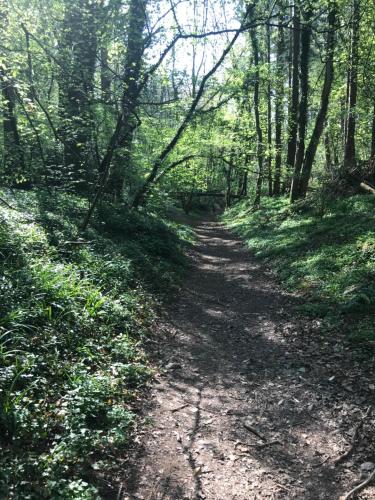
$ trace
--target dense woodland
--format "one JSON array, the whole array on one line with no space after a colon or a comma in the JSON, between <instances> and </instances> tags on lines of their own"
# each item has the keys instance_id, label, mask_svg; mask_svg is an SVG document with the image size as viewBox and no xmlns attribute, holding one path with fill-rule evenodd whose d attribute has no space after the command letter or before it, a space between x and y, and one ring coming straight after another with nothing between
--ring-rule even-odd
<instances>
[{"instance_id":1,"label":"dense woodland","mask_svg":"<svg viewBox=\"0 0 375 500\"><path fill-rule=\"evenodd\" d=\"M344 323L335 313L345 311L345 324L356 324L355 338L373 345L375 230L374 216L375 158L375 4L362 0L259 0L255 2L211 0L0 0L1 178L0 249L0 436L1 446L0 495L4 498L98 498L99 492L109 491L115 474L106 461L109 447L114 455L127 444L135 422L132 409L151 370L141 345L155 318L156 303L180 282L186 265L183 249L195 239L192 230L174 221L184 214L213 214L227 209L223 219L241 234L258 256L266 259L288 287L306 296L305 312L328 317L329 331Z\"/></svg>"},{"instance_id":2,"label":"dense woodland","mask_svg":"<svg viewBox=\"0 0 375 500\"><path fill-rule=\"evenodd\" d=\"M275 196L290 193L291 201L305 197L309 189L324 185L336 193L349 188L356 190L362 181L370 181L362 189L371 189L375 136L373 73L373 6L368 2L303 2L291 5L287 2L257 2L248 5L201 2L179 2L175 5L153 2L84 2L2 3L1 75L3 106L2 176L4 185L26 189L35 187L83 194L93 206L103 197L134 207L144 206L152 195L191 193L198 191L227 191L228 205L232 196L242 196L254 192L254 206L258 205L261 195Z\"/></svg>"}]
</instances>

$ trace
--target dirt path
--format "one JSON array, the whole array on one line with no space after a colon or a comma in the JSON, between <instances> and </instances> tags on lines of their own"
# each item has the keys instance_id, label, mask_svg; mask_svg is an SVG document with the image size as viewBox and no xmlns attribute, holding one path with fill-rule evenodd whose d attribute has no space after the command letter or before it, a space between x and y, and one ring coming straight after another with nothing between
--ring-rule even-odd
<instances>
[{"instance_id":1,"label":"dirt path","mask_svg":"<svg viewBox=\"0 0 375 500\"><path fill-rule=\"evenodd\" d=\"M165 325L166 337L161 350L164 368L153 387L144 415L150 423L141 439L141 444L134 452L133 465L124 484L124 499L166 500L193 499L221 500L278 499L337 499L359 481L362 463L375 461L374 429L375 416L366 418L358 445L352 456L336 467L332 463L349 446L353 431L374 397L374 380L371 364L332 340L319 338L316 325L292 319L294 299L280 289L272 276L255 261L239 240L215 222L201 222L196 228L199 239L193 258L192 269L178 301L169 308L170 321ZM375 486L371 486L356 498L375 499Z\"/></svg>"}]
</instances>

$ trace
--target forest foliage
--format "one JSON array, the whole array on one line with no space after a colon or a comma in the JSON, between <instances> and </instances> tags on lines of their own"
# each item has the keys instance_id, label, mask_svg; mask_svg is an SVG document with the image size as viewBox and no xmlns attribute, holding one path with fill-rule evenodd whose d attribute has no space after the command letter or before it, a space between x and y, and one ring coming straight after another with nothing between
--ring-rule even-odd
<instances>
[{"instance_id":1,"label":"forest foliage","mask_svg":"<svg viewBox=\"0 0 375 500\"><path fill-rule=\"evenodd\" d=\"M375 197L356 195L336 201L331 201L323 205L314 198L314 203L302 203L291 206L286 198L272 199L266 201L262 211L251 211L245 201L238 204L226 212L224 220L234 231L241 235L255 255L264 260L287 288L298 295L302 301L296 309L307 315L324 319L324 331L331 335L339 331L356 344L362 344L365 348L375 341L375 331L373 325L373 319L375 311L375 289L374 272L375 250L375 234L373 222L373 215L375 207Z\"/></svg>"},{"instance_id":2,"label":"forest foliage","mask_svg":"<svg viewBox=\"0 0 375 500\"><path fill-rule=\"evenodd\" d=\"M78 192L88 197L94 206L103 197L111 197L130 206L146 205L150 196L165 193L182 196L195 191L228 191L229 197L255 192L255 206L262 194L276 195L289 192L293 200L306 196L308 189L326 186L337 192L357 190L362 182L373 183L375 136L373 68L373 43L374 15L372 3L348 0L295 3L258 1L253 3L177 2L174 7L162 2L85 1L9 2L3 0L1 4L3 23L0 55L3 109L2 174L3 184L20 188L42 187L48 189Z\"/></svg>"},{"instance_id":3,"label":"forest foliage","mask_svg":"<svg viewBox=\"0 0 375 500\"><path fill-rule=\"evenodd\" d=\"M189 229L172 221L177 212L203 209L216 212L228 208L225 218L284 281L306 299L305 312L323 315L335 329L343 320L354 337L371 340L374 303L375 83L375 5L363 0L258 0L251 2L240 0L0 0L0 88L1 92L0 177L0 420L2 453L0 459L0 495L12 498L99 498L113 481L116 455L130 437L139 389L151 374L141 341L152 328L156 302L176 285L185 266L184 245L194 237Z\"/></svg>"},{"instance_id":4,"label":"forest foliage","mask_svg":"<svg viewBox=\"0 0 375 500\"><path fill-rule=\"evenodd\" d=\"M85 199L72 195L59 194L52 199L48 193L16 193L16 201L23 212L1 207L0 252L1 257L0 334L0 418L1 450L0 496L6 498L68 498L98 498L98 490L107 491L106 474L115 474L119 465L115 457L129 441L135 421L134 408L139 398L141 388L153 373L142 348L143 340L154 324L158 303L155 294L161 295L177 284L185 265L182 245L191 239L190 232L152 216L132 215L101 211L100 221L88 231L86 240L77 239L79 224L87 206Z\"/></svg>"}]
</instances>

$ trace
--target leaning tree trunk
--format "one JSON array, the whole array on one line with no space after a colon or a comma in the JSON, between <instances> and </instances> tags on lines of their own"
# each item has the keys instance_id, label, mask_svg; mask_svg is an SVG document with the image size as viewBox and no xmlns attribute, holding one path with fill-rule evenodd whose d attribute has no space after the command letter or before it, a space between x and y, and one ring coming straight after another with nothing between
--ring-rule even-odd
<instances>
[{"instance_id":1,"label":"leaning tree trunk","mask_svg":"<svg viewBox=\"0 0 375 500\"><path fill-rule=\"evenodd\" d=\"M254 203L254 207L259 207L261 196L263 177L263 135L260 121L259 104L259 88L260 84L259 61L259 52L257 36L255 29L252 29L250 33L253 53L255 71L254 78L254 110L257 138L257 149L258 171Z\"/></svg>"},{"instance_id":2,"label":"leaning tree trunk","mask_svg":"<svg viewBox=\"0 0 375 500\"><path fill-rule=\"evenodd\" d=\"M356 146L355 142L356 122L356 118L357 92L358 88L357 84L358 74L358 55L359 35L360 13L360 0L353 0L353 14L351 40L350 59L348 77L348 110L345 145L344 156L344 177L351 176L356 171Z\"/></svg>"},{"instance_id":3,"label":"leaning tree trunk","mask_svg":"<svg viewBox=\"0 0 375 500\"><path fill-rule=\"evenodd\" d=\"M328 32L326 46L327 61L326 62L324 83L322 92L320 109L318 113L310 141L306 152L304 161L300 178L299 193L299 197L306 197L308 186L311 174L312 168L316 153L323 130L327 114L334 73L334 63L333 59L334 55L335 35L336 9L336 4L332 1L330 11L328 17Z\"/></svg>"},{"instance_id":4,"label":"leaning tree trunk","mask_svg":"<svg viewBox=\"0 0 375 500\"><path fill-rule=\"evenodd\" d=\"M304 17L304 25L302 29L301 38L300 74L300 85L301 93L298 116L298 141L296 155L293 170L293 175L290 198L292 203L298 199L299 195L299 188L300 176L305 150L305 139L307 124L308 98L309 82L309 63L310 55L311 29L310 22L312 15L312 10L308 7Z\"/></svg>"},{"instance_id":5,"label":"leaning tree trunk","mask_svg":"<svg viewBox=\"0 0 375 500\"><path fill-rule=\"evenodd\" d=\"M300 32L300 15L298 6L295 2L293 16L292 43L292 72L291 95L288 120L288 142L286 166L287 166L287 177L291 176L293 170L297 146L298 120L299 87L299 66L300 44L301 33ZM290 180L287 180L287 189L289 189Z\"/></svg>"},{"instance_id":6,"label":"leaning tree trunk","mask_svg":"<svg viewBox=\"0 0 375 500\"><path fill-rule=\"evenodd\" d=\"M205 91L206 84L219 68L233 47L243 30L243 26L249 19L256 5L252 4L247 6L246 11L243 18L241 27L237 30L217 61L212 67L204 76L201 81L195 97L192 101L188 110L170 142L164 148L154 162L148 176L134 197L132 208L136 209L143 204L152 185L164 175L159 173L164 163L179 142L187 128L195 117L197 108ZM180 162L175 162L176 166Z\"/></svg>"},{"instance_id":7,"label":"leaning tree trunk","mask_svg":"<svg viewBox=\"0 0 375 500\"><path fill-rule=\"evenodd\" d=\"M284 17L281 9L278 30L277 55L276 95L275 104L275 147L276 151L275 158L275 168L273 190L273 195L278 197L281 193L281 174L282 152L282 126L284 119L284 78L285 48L285 41L283 23Z\"/></svg>"}]
</instances>

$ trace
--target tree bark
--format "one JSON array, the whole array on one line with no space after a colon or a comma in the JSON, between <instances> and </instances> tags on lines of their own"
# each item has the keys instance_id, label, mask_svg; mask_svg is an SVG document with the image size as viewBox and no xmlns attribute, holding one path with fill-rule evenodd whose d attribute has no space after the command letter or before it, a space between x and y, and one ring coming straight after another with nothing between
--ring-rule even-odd
<instances>
[{"instance_id":1,"label":"tree bark","mask_svg":"<svg viewBox=\"0 0 375 500\"><path fill-rule=\"evenodd\" d=\"M294 164L297 146L298 118L299 90L299 66L300 44L301 33L300 32L300 12L297 4L295 2L293 16L292 43L292 85L288 121L288 133L287 166L287 174L288 178L292 175ZM290 190L290 180L287 180L286 188Z\"/></svg>"},{"instance_id":2,"label":"tree bark","mask_svg":"<svg viewBox=\"0 0 375 500\"><path fill-rule=\"evenodd\" d=\"M1 90L3 102L3 158L4 176L14 187L26 187L29 183L26 178L24 153L19 132L15 109L16 107L16 93L10 76L2 69L0 73Z\"/></svg>"},{"instance_id":3,"label":"tree bark","mask_svg":"<svg viewBox=\"0 0 375 500\"><path fill-rule=\"evenodd\" d=\"M111 173L109 181L109 189L113 191L119 199L122 197L126 174L131 158L131 153L133 141L133 134L137 124L136 110L138 105L139 87L144 49L144 41L143 34L146 24L146 0L131 0L128 13L128 34L126 48L125 67L123 79L122 111L123 117L123 126L119 142L119 145L122 149L122 160L115 165Z\"/></svg>"},{"instance_id":4,"label":"tree bark","mask_svg":"<svg viewBox=\"0 0 375 500\"><path fill-rule=\"evenodd\" d=\"M102 98L105 103L109 102L111 98L111 77L108 64L109 64L108 59L108 50L106 46L102 46L100 49L100 66L101 94Z\"/></svg>"},{"instance_id":5,"label":"tree bark","mask_svg":"<svg viewBox=\"0 0 375 500\"><path fill-rule=\"evenodd\" d=\"M60 132L64 145L64 163L66 168L72 171L78 190L87 190L87 181L93 176L92 166L92 136L93 126L90 105L90 101L93 91L97 52L97 15L96 6L87 0L78 3L73 0L68 0L65 4L65 10L59 46L61 61L59 72L59 104L61 121Z\"/></svg>"},{"instance_id":6,"label":"tree bark","mask_svg":"<svg viewBox=\"0 0 375 500\"><path fill-rule=\"evenodd\" d=\"M260 203L263 179L263 156L264 152L263 141L263 134L260 121L259 102L259 89L260 83L259 60L259 50L256 30L252 29L250 32L252 46L254 65L254 109L255 121L257 136L257 149L258 171L254 203L254 207L259 207Z\"/></svg>"},{"instance_id":7,"label":"tree bark","mask_svg":"<svg viewBox=\"0 0 375 500\"><path fill-rule=\"evenodd\" d=\"M368 173L369 177L374 183L375 179L375 102L374 104L373 115L372 119L372 123L371 144L371 148L370 155Z\"/></svg>"},{"instance_id":8,"label":"tree bark","mask_svg":"<svg viewBox=\"0 0 375 500\"><path fill-rule=\"evenodd\" d=\"M333 161L331 147L330 137L327 128L326 129L324 137L325 156L326 162L326 171L330 174L331 174L333 165Z\"/></svg>"},{"instance_id":9,"label":"tree bark","mask_svg":"<svg viewBox=\"0 0 375 500\"><path fill-rule=\"evenodd\" d=\"M248 193L248 173L246 170L243 175L242 187L240 192L239 195L241 197L246 197Z\"/></svg>"},{"instance_id":10,"label":"tree bark","mask_svg":"<svg viewBox=\"0 0 375 500\"><path fill-rule=\"evenodd\" d=\"M225 170L226 178L226 183L225 204L227 209L231 206L232 196L232 188L231 190L232 184L232 175L233 165L231 161L228 166Z\"/></svg>"},{"instance_id":11,"label":"tree bark","mask_svg":"<svg viewBox=\"0 0 375 500\"><path fill-rule=\"evenodd\" d=\"M370 156L372 160L375 160L375 102L374 104L373 114L372 125L372 134L371 147L371 151Z\"/></svg>"},{"instance_id":12,"label":"tree bark","mask_svg":"<svg viewBox=\"0 0 375 500\"><path fill-rule=\"evenodd\" d=\"M285 56L285 41L283 24L284 16L283 8L281 5L280 7L278 31L277 54L276 96L275 107L275 147L276 151L275 156L275 168L273 190L273 195L278 197L281 193L281 175L282 153L282 133L284 117L284 94L285 76L284 72Z\"/></svg>"},{"instance_id":13,"label":"tree bark","mask_svg":"<svg viewBox=\"0 0 375 500\"><path fill-rule=\"evenodd\" d=\"M309 61L310 57L311 29L310 22L312 15L312 11L309 5L304 15L304 23L302 28L301 37L300 73L300 83L301 95L299 104L298 121L298 139L296 155L293 170L293 175L290 198L292 203L298 199L299 195L299 186L300 176L305 150L305 139L307 124L308 98L309 84Z\"/></svg>"},{"instance_id":14,"label":"tree bark","mask_svg":"<svg viewBox=\"0 0 375 500\"><path fill-rule=\"evenodd\" d=\"M267 137L268 153L267 157L268 163L267 167L268 185L268 195L272 197L273 191L272 164L272 93L271 78L270 73L268 78L267 93ZM268 23L266 27L267 51L267 60L269 74L271 71L271 28Z\"/></svg>"},{"instance_id":15,"label":"tree bark","mask_svg":"<svg viewBox=\"0 0 375 500\"><path fill-rule=\"evenodd\" d=\"M3 54L3 62L0 66L0 88L2 100L3 134L3 168L2 177L10 184L15 187L29 187L30 182L26 177L24 152L18 127L16 112L16 92L11 74L8 66L7 54ZM0 33L3 39L6 38L8 21L8 7L4 4L0 6L0 14L2 18L2 26L0 26Z\"/></svg>"},{"instance_id":16,"label":"tree bark","mask_svg":"<svg viewBox=\"0 0 375 500\"><path fill-rule=\"evenodd\" d=\"M311 174L313 164L320 139L323 131L327 113L333 80L334 72L334 63L333 59L334 55L335 35L336 13L336 4L332 0L328 17L328 27L329 31L327 36L326 49L327 59L326 64L324 82L321 97L321 103L312 134L305 156L300 177L299 192L299 197L306 197L308 186Z\"/></svg>"},{"instance_id":17,"label":"tree bark","mask_svg":"<svg viewBox=\"0 0 375 500\"><path fill-rule=\"evenodd\" d=\"M350 60L348 76L348 110L346 136L344 156L344 176L350 175L354 173L356 169L356 146L355 142L356 122L357 91L358 69L358 55L359 35L360 13L360 0L353 0L353 13L351 39Z\"/></svg>"}]
</instances>

